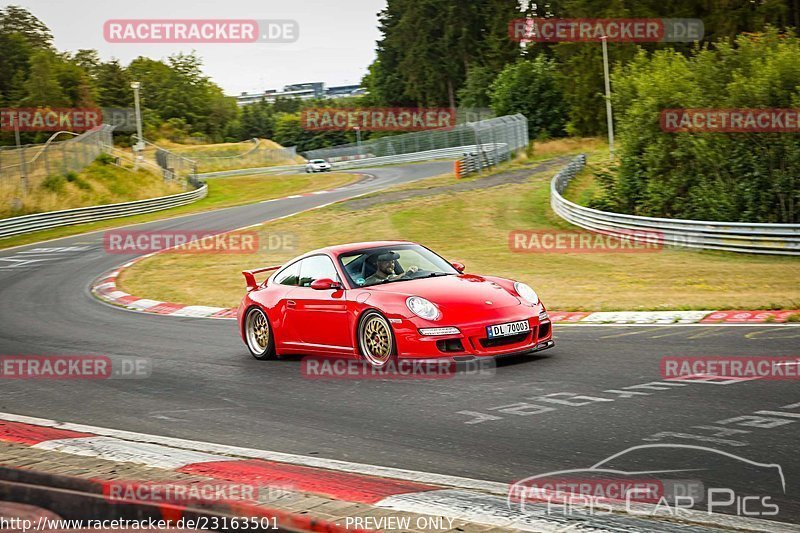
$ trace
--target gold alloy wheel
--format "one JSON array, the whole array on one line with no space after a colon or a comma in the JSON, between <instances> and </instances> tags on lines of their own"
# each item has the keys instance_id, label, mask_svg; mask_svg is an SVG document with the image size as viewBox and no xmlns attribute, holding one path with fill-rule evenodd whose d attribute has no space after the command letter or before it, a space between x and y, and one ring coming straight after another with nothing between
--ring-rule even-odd
<instances>
[{"instance_id":1,"label":"gold alloy wheel","mask_svg":"<svg viewBox=\"0 0 800 533\"><path fill-rule=\"evenodd\" d=\"M388 362L392 354L393 348L393 340L391 330L387 320L377 313L374 313L367 317L361 327L360 342L363 355L369 363L376 367L382 367Z\"/></svg>"},{"instance_id":2,"label":"gold alloy wheel","mask_svg":"<svg viewBox=\"0 0 800 533\"><path fill-rule=\"evenodd\" d=\"M269 346L270 336L270 331L267 319L262 310L258 308L254 308L248 312L246 323L247 343L254 355L263 355Z\"/></svg>"}]
</instances>

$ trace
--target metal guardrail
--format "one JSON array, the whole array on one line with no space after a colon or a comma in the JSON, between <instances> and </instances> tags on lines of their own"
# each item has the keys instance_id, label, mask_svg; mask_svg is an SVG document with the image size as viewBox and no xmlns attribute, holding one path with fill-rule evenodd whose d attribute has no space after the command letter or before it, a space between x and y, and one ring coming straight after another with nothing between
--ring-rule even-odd
<instances>
[{"instance_id":1,"label":"metal guardrail","mask_svg":"<svg viewBox=\"0 0 800 533\"><path fill-rule=\"evenodd\" d=\"M0 220L0 238L8 237L51 228L78 224L152 212L190 203L205 197L209 191L207 185L203 184L199 188L186 192L173 195L129 202L87 207L27 215Z\"/></svg>"},{"instance_id":2,"label":"metal guardrail","mask_svg":"<svg viewBox=\"0 0 800 533\"><path fill-rule=\"evenodd\" d=\"M479 152L475 152L465 153L457 162L455 169L456 177L460 178L470 173L479 172L484 168L492 167L502 161L510 158L510 152L504 149L504 146L497 146L487 149L483 149Z\"/></svg>"},{"instance_id":3,"label":"metal guardrail","mask_svg":"<svg viewBox=\"0 0 800 533\"><path fill-rule=\"evenodd\" d=\"M646 217L608 212L581 206L563 198L562 194L571 180L585 166L586 156L582 154L574 159L551 180L551 207L556 214L574 225L600 233L622 235L630 239L651 243L655 241L672 246L737 252L800 256L800 224L741 223Z\"/></svg>"}]
</instances>

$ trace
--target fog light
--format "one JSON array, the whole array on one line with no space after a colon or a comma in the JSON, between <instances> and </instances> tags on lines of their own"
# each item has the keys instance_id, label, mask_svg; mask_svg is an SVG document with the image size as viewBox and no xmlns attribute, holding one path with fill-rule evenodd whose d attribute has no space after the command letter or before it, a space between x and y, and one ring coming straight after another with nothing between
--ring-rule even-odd
<instances>
[{"instance_id":1,"label":"fog light","mask_svg":"<svg viewBox=\"0 0 800 533\"><path fill-rule=\"evenodd\" d=\"M545 312L544 310L540 312L539 317L539 322L549 321L549 317L546 311Z\"/></svg>"},{"instance_id":2,"label":"fog light","mask_svg":"<svg viewBox=\"0 0 800 533\"><path fill-rule=\"evenodd\" d=\"M423 328L419 329L420 334L428 336L455 335L460 334L460 329L453 327L439 327L437 328Z\"/></svg>"}]
</instances>

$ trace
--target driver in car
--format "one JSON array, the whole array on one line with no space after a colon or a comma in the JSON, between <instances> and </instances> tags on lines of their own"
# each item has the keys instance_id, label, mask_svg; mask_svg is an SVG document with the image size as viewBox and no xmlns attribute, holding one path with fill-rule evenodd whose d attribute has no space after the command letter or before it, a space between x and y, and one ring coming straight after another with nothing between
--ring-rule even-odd
<instances>
[{"instance_id":1,"label":"driver in car","mask_svg":"<svg viewBox=\"0 0 800 533\"><path fill-rule=\"evenodd\" d=\"M395 274L395 261L400 257L398 253L390 251L379 254L375 259L376 272L365 280L365 285L370 285L382 282L386 280L391 280L401 278L409 274L413 274L419 270L417 266L410 266L406 271L401 274Z\"/></svg>"}]
</instances>

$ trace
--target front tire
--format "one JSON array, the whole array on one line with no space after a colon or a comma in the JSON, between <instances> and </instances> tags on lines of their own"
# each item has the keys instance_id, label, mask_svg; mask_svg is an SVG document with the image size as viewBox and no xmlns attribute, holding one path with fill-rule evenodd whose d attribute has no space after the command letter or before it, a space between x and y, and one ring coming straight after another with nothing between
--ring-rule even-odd
<instances>
[{"instance_id":1,"label":"front tire","mask_svg":"<svg viewBox=\"0 0 800 533\"><path fill-rule=\"evenodd\" d=\"M268 318L262 309L258 307L251 307L245 316L244 325L244 337L249 350L255 359L262 360L270 360L276 357L274 338L272 328Z\"/></svg>"},{"instance_id":2,"label":"front tire","mask_svg":"<svg viewBox=\"0 0 800 533\"><path fill-rule=\"evenodd\" d=\"M359 322L357 334L359 350L363 359L374 368L383 368L396 358L396 345L394 335L388 320L382 314L375 310L369 310L364 314Z\"/></svg>"}]
</instances>

